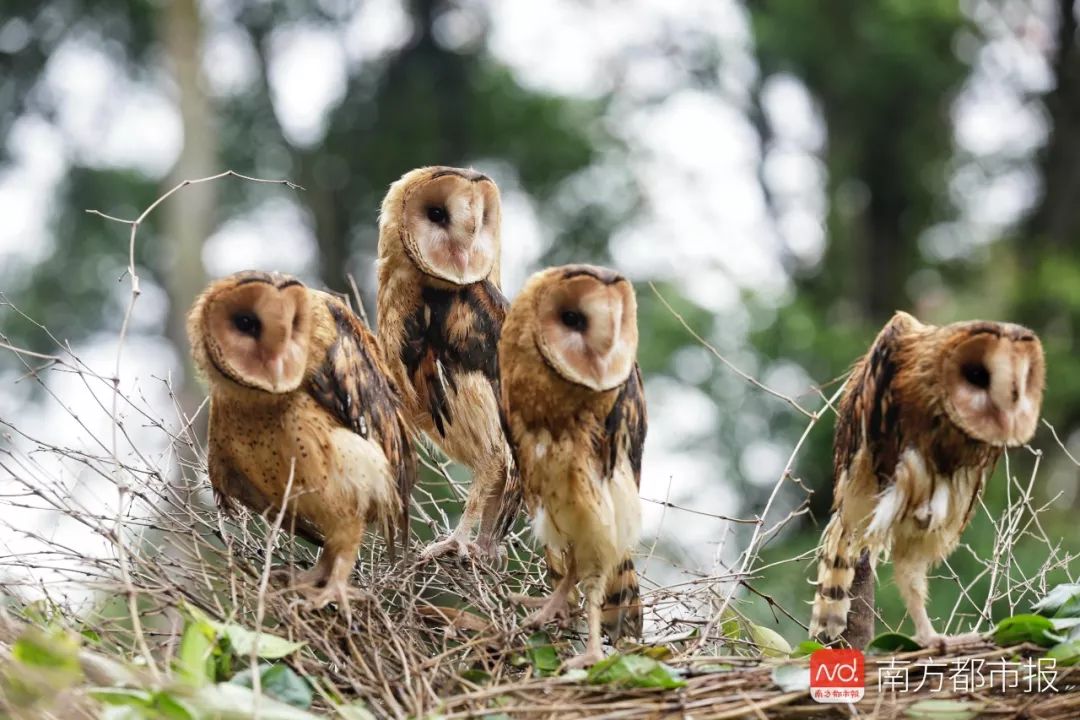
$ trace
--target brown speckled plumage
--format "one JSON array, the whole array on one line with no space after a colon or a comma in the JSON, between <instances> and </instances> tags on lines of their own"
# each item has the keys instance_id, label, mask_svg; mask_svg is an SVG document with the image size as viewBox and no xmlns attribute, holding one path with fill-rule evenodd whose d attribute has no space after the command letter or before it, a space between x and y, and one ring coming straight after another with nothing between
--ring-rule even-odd
<instances>
[{"instance_id":1,"label":"brown speckled plumage","mask_svg":"<svg viewBox=\"0 0 1080 720\"><path fill-rule=\"evenodd\" d=\"M513 465L498 417L498 385L497 343L508 305L499 288L499 227L501 220L498 190L488 177L471 170L433 166L411 171L392 185L382 205L380 220L377 311L379 336L388 368L402 390L407 416L415 429L424 433L449 456L473 470L473 481L460 523L450 538L428 547L423 557L448 553L494 555L520 508L520 480ZM472 527L480 521L479 542L471 542Z\"/></svg>"},{"instance_id":2,"label":"brown speckled plumage","mask_svg":"<svg viewBox=\"0 0 1080 720\"><path fill-rule=\"evenodd\" d=\"M587 651L573 662L583 665L600 659L600 630L602 625L613 642L623 635L640 636L642 624L637 578L631 557L640 529L639 483L646 426L646 413L640 372L634 360L637 345L636 306L631 284L615 272L587 265L548 269L532 277L509 311L499 346L499 360L502 373L502 411L537 536L544 543L554 579L559 580L554 592L531 621L538 624L566 612L576 581L583 582L590 632Z\"/></svg>"},{"instance_id":3,"label":"brown speckled plumage","mask_svg":"<svg viewBox=\"0 0 1080 720\"><path fill-rule=\"evenodd\" d=\"M1035 431L1043 390L1045 372L1041 345L1033 332L1017 325L978 321L939 326L923 325L907 313L897 313L879 334L869 352L855 364L838 410L834 450L834 512L819 549L818 587L810 633L830 641L840 637L854 617L849 594L861 558L873 568L881 551L891 549L897 583L915 625L916 639L925 644L941 640L926 613L926 572L950 554L971 518L977 500L1004 447L1026 443Z\"/></svg>"},{"instance_id":4,"label":"brown speckled plumage","mask_svg":"<svg viewBox=\"0 0 1080 720\"><path fill-rule=\"evenodd\" d=\"M331 295L306 288L297 279L276 273L244 272L214 282L198 297L189 314L188 331L195 363L208 381L211 396L208 460L210 480L219 504L227 511L238 501L255 511L273 513L280 509L291 470L294 478L284 526L324 548L317 567L301 577L301 585L311 585L313 604L320 605L342 596L367 523L374 522L383 529L392 550L396 528L403 546L407 542L409 497L417 472L399 400L385 369L374 337L341 301Z\"/></svg>"}]
</instances>

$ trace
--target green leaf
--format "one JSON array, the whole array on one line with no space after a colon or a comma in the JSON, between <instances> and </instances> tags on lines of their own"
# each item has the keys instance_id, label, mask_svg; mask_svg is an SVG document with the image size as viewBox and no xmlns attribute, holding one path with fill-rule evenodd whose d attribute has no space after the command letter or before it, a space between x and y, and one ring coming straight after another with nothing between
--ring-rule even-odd
<instances>
[{"instance_id":1,"label":"green leaf","mask_svg":"<svg viewBox=\"0 0 1080 720\"><path fill-rule=\"evenodd\" d=\"M90 688L87 693L93 698L108 705L123 705L150 708L154 697L150 692L136 689L116 688Z\"/></svg>"},{"instance_id":2,"label":"green leaf","mask_svg":"<svg viewBox=\"0 0 1080 720\"><path fill-rule=\"evenodd\" d=\"M199 618L192 618L187 624L182 635L175 667L179 678L185 683L194 687L201 687L211 682L214 676L213 669L213 655L217 640L217 634L210 622Z\"/></svg>"},{"instance_id":3,"label":"green leaf","mask_svg":"<svg viewBox=\"0 0 1080 720\"><path fill-rule=\"evenodd\" d=\"M866 649L868 652L888 654L918 650L922 647L912 637L899 633L891 632L887 632L878 635L868 644Z\"/></svg>"},{"instance_id":4,"label":"green leaf","mask_svg":"<svg viewBox=\"0 0 1080 720\"><path fill-rule=\"evenodd\" d=\"M20 702L31 703L41 699L52 697L82 681L84 674L78 657L79 645L75 637L60 629L46 630L30 626L20 635L11 648L11 655L16 662L7 667L0 678L10 684L6 691L21 698Z\"/></svg>"},{"instance_id":5,"label":"green leaf","mask_svg":"<svg viewBox=\"0 0 1080 720\"><path fill-rule=\"evenodd\" d=\"M309 709L313 700L313 694L310 684L286 665L263 663L259 665L261 691L266 694L289 705L303 709ZM248 688L253 688L253 679L252 670L248 668L235 676L230 682Z\"/></svg>"},{"instance_id":6,"label":"green leaf","mask_svg":"<svg viewBox=\"0 0 1080 720\"><path fill-rule=\"evenodd\" d=\"M191 619L190 622L212 628L216 637L226 638L232 651L238 656L247 657L256 649L256 655L262 659L273 660L282 658L302 648L306 643L290 641L263 630L257 633L239 624L220 622L211 619L197 607L185 603L184 608Z\"/></svg>"},{"instance_id":7,"label":"green leaf","mask_svg":"<svg viewBox=\"0 0 1080 720\"><path fill-rule=\"evenodd\" d=\"M219 635L227 638L231 647L235 654L241 657L249 657L253 649L259 658L271 660L283 658L295 652L304 646L305 642L293 642L264 631L257 633L238 624L209 621Z\"/></svg>"},{"instance_id":8,"label":"green leaf","mask_svg":"<svg viewBox=\"0 0 1080 720\"><path fill-rule=\"evenodd\" d=\"M752 641L760 648L762 656L771 657L786 657L792 652L792 648L784 638L778 633L772 629L751 623L749 627Z\"/></svg>"},{"instance_id":9,"label":"green leaf","mask_svg":"<svg viewBox=\"0 0 1080 720\"><path fill-rule=\"evenodd\" d=\"M1080 584L1060 584L1054 588L1043 598L1032 606L1033 611L1041 615L1063 618L1069 618L1080 617Z\"/></svg>"},{"instance_id":10,"label":"green leaf","mask_svg":"<svg viewBox=\"0 0 1080 720\"><path fill-rule=\"evenodd\" d=\"M1000 646L1010 646L1030 642L1045 646L1053 645L1055 641L1047 634L1053 632L1053 624L1048 618L1038 615L1023 614L1011 617L1001 621L993 632L993 639Z\"/></svg>"},{"instance_id":11,"label":"green leaf","mask_svg":"<svg viewBox=\"0 0 1080 720\"><path fill-rule=\"evenodd\" d=\"M254 715L257 703L259 720L318 720L316 716L303 709L288 705L264 694L258 699L250 688L231 683L219 683L202 687L190 699L190 703L198 713L219 720L250 720Z\"/></svg>"},{"instance_id":12,"label":"green leaf","mask_svg":"<svg viewBox=\"0 0 1080 720\"><path fill-rule=\"evenodd\" d=\"M810 670L808 666L799 664L787 664L778 666L772 670L772 681L785 692L790 692L808 690L810 686Z\"/></svg>"},{"instance_id":13,"label":"green leaf","mask_svg":"<svg viewBox=\"0 0 1080 720\"><path fill-rule=\"evenodd\" d=\"M46 631L39 628L31 627L21 634L12 648L12 656L19 662L30 667L52 671L59 671L72 674L76 679L82 675L81 668L78 658L79 644L72 636L61 630Z\"/></svg>"},{"instance_id":14,"label":"green leaf","mask_svg":"<svg viewBox=\"0 0 1080 720\"><path fill-rule=\"evenodd\" d=\"M459 673L460 677L472 683L479 685L483 685L488 684L491 680L491 674L475 668L465 670Z\"/></svg>"},{"instance_id":15,"label":"green leaf","mask_svg":"<svg viewBox=\"0 0 1080 720\"><path fill-rule=\"evenodd\" d=\"M720 627L721 629L721 634L725 639L733 641L738 640L741 634L740 624L737 617L730 617L727 619L723 620Z\"/></svg>"},{"instance_id":16,"label":"green leaf","mask_svg":"<svg viewBox=\"0 0 1080 720\"><path fill-rule=\"evenodd\" d=\"M529 647L526 653L530 663L534 669L534 674L538 676L546 676L555 673L561 664L556 649L551 643L549 636L543 632L538 632L530 636L528 640Z\"/></svg>"},{"instance_id":17,"label":"green leaf","mask_svg":"<svg viewBox=\"0 0 1080 720\"><path fill-rule=\"evenodd\" d=\"M118 708L127 708L138 713L133 715L129 714L117 713L115 717L125 717L152 718L156 720L195 720L196 716L193 710L183 701L164 691L155 693L142 690L121 688L92 688L87 692L91 697L108 706Z\"/></svg>"},{"instance_id":18,"label":"green leaf","mask_svg":"<svg viewBox=\"0 0 1080 720\"><path fill-rule=\"evenodd\" d=\"M812 640L804 640L797 645L792 651L790 656L794 658L809 656L814 652L821 649L824 649L824 645L819 642Z\"/></svg>"},{"instance_id":19,"label":"green leaf","mask_svg":"<svg viewBox=\"0 0 1080 720\"><path fill-rule=\"evenodd\" d=\"M197 720L197 715L194 710L187 705L187 703L175 697L170 693L163 691L155 694L153 706L157 713L159 718L163 718L167 720Z\"/></svg>"},{"instance_id":20,"label":"green leaf","mask_svg":"<svg viewBox=\"0 0 1080 720\"><path fill-rule=\"evenodd\" d=\"M982 703L954 700L923 700L913 704L905 710L905 716L922 720L974 720L986 705Z\"/></svg>"},{"instance_id":21,"label":"green leaf","mask_svg":"<svg viewBox=\"0 0 1080 720\"><path fill-rule=\"evenodd\" d=\"M1058 666L1073 666L1080 663L1080 641L1073 640L1061 643L1053 647L1046 653L1046 657L1055 659Z\"/></svg>"},{"instance_id":22,"label":"green leaf","mask_svg":"<svg viewBox=\"0 0 1080 720\"><path fill-rule=\"evenodd\" d=\"M640 655L630 654L616 654L592 666L588 672L587 681L592 684L614 684L626 687L645 688L659 688L670 689L683 687L687 684L679 676L675 669L655 659Z\"/></svg>"}]
</instances>

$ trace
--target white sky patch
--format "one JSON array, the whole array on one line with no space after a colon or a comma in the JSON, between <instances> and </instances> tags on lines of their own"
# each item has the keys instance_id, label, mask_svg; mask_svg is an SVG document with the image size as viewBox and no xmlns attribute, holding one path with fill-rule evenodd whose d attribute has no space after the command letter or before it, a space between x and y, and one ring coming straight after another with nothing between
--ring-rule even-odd
<instances>
[{"instance_id":1,"label":"white sky patch","mask_svg":"<svg viewBox=\"0 0 1080 720\"><path fill-rule=\"evenodd\" d=\"M282 197L275 197L263 201L250 213L227 221L203 245L202 256L204 265L210 277L218 277L242 270L253 269L283 272L303 276L314 270L317 257L317 242L302 209L293 200Z\"/></svg>"},{"instance_id":2,"label":"white sky patch","mask_svg":"<svg viewBox=\"0 0 1080 720\"><path fill-rule=\"evenodd\" d=\"M826 138L826 132L820 112L805 85L797 77L784 73L779 73L769 77L764 81L762 89L762 103L769 123L773 131L786 142L808 151L818 152L824 149Z\"/></svg>"},{"instance_id":3,"label":"white sky patch","mask_svg":"<svg viewBox=\"0 0 1080 720\"><path fill-rule=\"evenodd\" d=\"M756 440L747 445L740 456L740 470L742 475L753 484L766 487L773 485L780 479L786 464L788 455L779 444L765 440Z\"/></svg>"},{"instance_id":4,"label":"white sky patch","mask_svg":"<svg viewBox=\"0 0 1080 720\"><path fill-rule=\"evenodd\" d=\"M773 135L764 155L762 178L769 191L775 225L787 251L805 267L813 267L823 258L826 241L827 185L828 171L820 156L826 141L826 130L823 117L806 87L797 77L782 73L771 76L764 81L762 92L762 106Z\"/></svg>"},{"instance_id":5,"label":"white sky patch","mask_svg":"<svg viewBox=\"0 0 1080 720\"><path fill-rule=\"evenodd\" d=\"M30 411L25 407L18 408L18 428L37 441L99 457L111 455L111 383L88 377L86 381L71 372L45 372L45 384L71 411L47 396ZM38 446L27 439L13 437L10 442L19 461L8 463L18 477L37 488L58 487L88 513L110 516L116 512L117 492L108 482L71 457L40 450L26 455ZM121 361L120 390L153 418L177 426L166 386L158 379L179 372L178 357L165 339L135 334L128 338ZM51 510L22 509L17 518L7 517L3 523L37 534L78 550L84 555L104 557L112 552L109 545L96 533L80 523L63 518ZM147 467L131 449L133 443L143 457L163 464L169 436L160 429L148 425L146 417L121 399L119 411L126 433L119 434L118 454L123 462L136 467ZM114 374L117 338L113 334L100 334L74 349L78 357L94 372L107 378ZM30 555L30 563L36 567L0 566L8 583L33 580L54 581L60 578L40 556ZM42 540L0 527L0 555L19 555L44 550ZM14 488L20 485L6 472L0 474L6 487ZM15 410L0 399L0 411L9 418ZM39 593L32 590L28 594L35 598ZM77 592L70 600L82 599Z\"/></svg>"},{"instance_id":6,"label":"white sky patch","mask_svg":"<svg viewBox=\"0 0 1080 720\"><path fill-rule=\"evenodd\" d=\"M60 97L58 123L67 141L82 161L92 166L133 168L150 177L162 176L178 157L182 142L182 129L175 106L160 88L133 82L126 77L125 70L99 49L84 41L65 42L49 59L45 73L46 83L51 91Z\"/></svg>"},{"instance_id":7,"label":"white sky patch","mask_svg":"<svg viewBox=\"0 0 1080 720\"><path fill-rule=\"evenodd\" d=\"M414 29L411 17L404 8L401 0L364 0L344 27L344 45L349 63L354 68L362 63L377 59L388 53L405 45L412 35Z\"/></svg>"},{"instance_id":8,"label":"white sky patch","mask_svg":"<svg viewBox=\"0 0 1080 720\"><path fill-rule=\"evenodd\" d=\"M949 183L950 198L960 211L959 221L932 226L919 238L922 251L931 260L954 260L971 256L1020 221L1039 198L1039 177L1034 164L1036 151L1046 142L1049 130L1044 108L1037 97L1053 87L1054 77L1048 59L1054 43L1056 7L1045 0L1037 0L1028 7L996 5L985 0L975 0L962 6L976 24L983 38L981 42L961 41L958 51L972 62L972 71L950 109L956 146L968 156L956 162Z\"/></svg>"},{"instance_id":9,"label":"white sky patch","mask_svg":"<svg viewBox=\"0 0 1080 720\"><path fill-rule=\"evenodd\" d=\"M501 241L502 247L501 270L503 291L509 297L515 296L535 269L539 258L549 243L544 236L544 232L531 197L519 189L509 189L500 185L502 205L502 220Z\"/></svg>"},{"instance_id":10,"label":"white sky patch","mask_svg":"<svg viewBox=\"0 0 1080 720\"><path fill-rule=\"evenodd\" d=\"M633 152L631 160L647 196L647 215L642 222L617 232L612 241L612 253L639 278L678 278L689 298L717 312L731 309L739 300L738 288L752 288L765 295L782 291L787 279L777 261L778 239L768 217L763 192L757 180L760 142L742 112L718 96L696 90L682 90L657 105L644 108L627 119L624 135Z\"/></svg>"},{"instance_id":11,"label":"white sky patch","mask_svg":"<svg viewBox=\"0 0 1080 720\"><path fill-rule=\"evenodd\" d=\"M62 137L48 122L36 117L24 117L17 121L8 139L8 148L13 156L13 163L0 172L0 238L0 262L9 257L31 265L45 257L53 245L48 233L49 200L65 170Z\"/></svg>"},{"instance_id":12,"label":"white sky patch","mask_svg":"<svg viewBox=\"0 0 1080 720\"><path fill-rule=\"evenodd\" d=\"M635 99L672 91L688 79L680 56L718 44L723 53L734 49L735 55L722 63L726 89L731 90L746 86L751 68L739 60L739 51L750 46L750 33L744 7L731 0L629 0L616 4L609 2L583 3L572 0L558 0L541 3L518 3L489 0L488 5L493 22L488 44L492 52L515 70L515 74L526 86L567 95L593 98L618 87L619 93ZM537 62L536 48L544 48L543 62Z\"/></svg>"},{"instance_id":13,"label":"white sky patch","mask_svg":"<svg viewBox=\"0 0 1080 720\"><path fill-rule=\"evenodd\" d=\"M952 114L956 139L961 148L976 156L1003 155L1015 157L1029 154L1046 141L1048 130L1047 122L1038 105L1026 101L1013 90L999 83L987 82L985 77L978 81L969 83L953 105Z\"/></svg>"},{"instance_id":14,"label":"white sky patch","mask_svg":"<svg viewBox=\"0 0 1080 720\"><path fill-rule=\"evenodd\" d=\"M239 94L249 87L256 81L258 74L258 58L245 33L231 24L208 27L202 62L202 73L213 94L221 97Z\"/></svg>"},{"instance_id":15,"label":"white sky patch","mask_svg":"<svg viewBox=\"0 0 1080 720\"><path fill-rule=\"evenodd\" d=\"M719 411L715 403L709 396L696 388L664 375L650 376L646 389L649 411L649 433L653 441L671 450L688 446L714 435L718 427Z\"/></svg>"},{"instance_id":16,"label":"white sky patch","mask_svg":"<svg viewBox=\"0 0 1080 720\"><path fill-rule=\"evenodd\" d=\"M343 99L346 88L345 52L338 33L326 28L310 25L294 24L274 31L270 41L269 77L274 108L287 139L295 144L307 147L316 143L324 137L329 112Z\"/></svg>"},{"instance_id":17,"label":"white sky patch","mask_svg":"<svg viewBox=\"0 0 1080 720\"><path fill-rule=\"evenodd\" d=\"M653 502L642 502L643 527L639 552L647 549L659 534L659 547L674 547L682 556L677 563L683 567L707 570L711 567L716 545L733 528L730 522L697 514L704 513L734 516L740 512L741 502L731 477L723 463L718 463L713 453L698 451L661 452L647 439L640 492L643 498L660 502L669 502L686 509L668 508ZM661 580L655 571L649 572L650 579ZM661 581L671 581L677 579L669 574Z\"/></svg>"}]
</instances>

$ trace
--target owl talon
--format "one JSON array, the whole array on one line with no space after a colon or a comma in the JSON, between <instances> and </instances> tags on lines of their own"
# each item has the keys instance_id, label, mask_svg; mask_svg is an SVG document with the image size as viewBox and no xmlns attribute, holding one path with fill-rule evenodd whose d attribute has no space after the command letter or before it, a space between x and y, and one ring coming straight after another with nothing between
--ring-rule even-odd
<instances>
[{"instance_id":1,"label":"owl talon","mask_svg":"<svg viewBox=\"0 0 1080 720\"><path fill-rule=\"evenodd\" d=\"M468 559L496 564L501 562L505 556L504 552L496 543L489 541L470 541L451 535L445 539L431 543L421 552L420 557L421 562L426 562L436 558L448 555L455 555L460 559Z\"/></svg>"},{"instance_id":2,"label":"owl talon","mask_svg":"<svg viewBox=\"0 0 1080 720\"><path fill-rule=\"evenodd\" d=\"M303 598L303 604L306 609L313 610L321 609L332 603L336 603L340 612L344 614L351 619L351 604L354 600L366 603L373 599L370 594L362 590L349 586L347 582L330 582L322 587L310 586L296 588Z\"/></svg>"},{"instance_id":3,"label":"owl talon","mask_svg":"<svg viewBox=\"0 0 1080 720\"><path fill-rule=\"evenodd\" d=\"M290 566L281 567L271 570L269 577L270 583L288 588L317 587L324 584L325 576L325 570L317 565L308 570L299 572Z\"/></svg>"},{"instance_id":4,"label":"owl talon","mask_svg":"<svg viewBox=\"0 0 1080 720\"><path fill-rule=\"evenodd\" d=\"M985 639L981 633L971 632L952 636L935 633L930 633L921 635L916 634L914 638L919 645L926 649L932 648L939 652L948 653L984 643Z\"/></svg>"},{"instance_id":5,"label":"owl talon","mask_svg":"<svg viewBox=\"0 0 1080 720\"><path fill-rule=\"evenodd\" d=\"M512 595L511 600L523 606L537 609L525 618L522 624L523 628L539 628L553 621L557 622L561 625L567 624L571 616L571 610L567 599L556 595L546 598L537 598L519 595Z\"/></svg>"}]
</instances>

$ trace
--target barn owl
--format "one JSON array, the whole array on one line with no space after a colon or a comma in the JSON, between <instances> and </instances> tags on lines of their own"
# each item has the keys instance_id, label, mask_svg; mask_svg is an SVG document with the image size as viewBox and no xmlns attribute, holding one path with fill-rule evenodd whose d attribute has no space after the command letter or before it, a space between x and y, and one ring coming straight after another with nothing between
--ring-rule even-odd
<instances>
[{"instance_id":1,"label":"barn owl","mask_svg":"<svg viewBox=\"0 0 1080 720\"><path fill-rule=\"evenodd\" d=\"M832 517L824 532L818 558L818 580L810 633L831 642L841 636L849 622L850 591L859 557L869 556L871 569L882 551L891 550L896 583L915 627L915 638L923 647L947 641L935 631L926 609L928 570L949 555L972 516L976 502L1004 448L1025 444L1035 432L1043 394L1045 371L1041 343L1033 332L1017 325L978 321L957 323L941 327L922 324L910 315L899 311L882 330L868 353L855 364L838 411L834 450L835 487Z\"/></svg>"},{"instance_id":2,"label":"barn owl","mask_svg":"<svg viewBox=\"0 0 1080 720\"><path fill-rule=\"evenodd\" d=\"M324 548L315 567L297 577L297 587L315 608L337 600L347 607L349 577L367 524L376 522L393 548L393 531L397 529L404 545L408 535L408 501L417 472L399 399L387 376L373 336L342 302L328 294L306 288L299 280L284 274L248 271L213 282L197 299L189 313L187 327L195 364L208 381L210 392L208 470L215 496L224 510L232 509L234 500L271 517L280 511L291 474L292 483L283 526Z\"/></svg>"},{"instance_id":3,"label":"barn owl","mask_svg":"<svg viewBox=\"0 0 1080 720\"><path fill-rule=\"evenodd\" d=\"M646 426L646 413L641 377L635 359L638 337L635 296L630 282L612 270L584 265L551 268L532 276L508 313L499 345L503 421L521 476L535 536L544 544L558 584L527 622L537 625L568 614L570 596L580 579L584 591L589 634L586 651L568 663L573 666L589 665L601 659L600 631L603 626L613 643L622 635L640 636L642 621L637 578L631 555L639 535L641 512L638 491Z\"/></svg>"},{"instance_id":4,"label":"barn owl","mask_svg":"<svg viewBox=\"0 0 1080 720\"><path fill-rule=\"evenodd\" d=\"M488 177L472 170L430 166L409 172L392 185L381 206L378 254L378 331L386 362L402 393L409 420L449 456L473 470L473 480L460 522L450 537L426 547L421 557L429 558L448 553L493 555L513 521L520 503L520 483L499 421L497 343L508 303L499 288L501 210L498 188ZM479 519L481 524L479 542L472 542L472 530Z\"/></svg>"}]
</instances>

